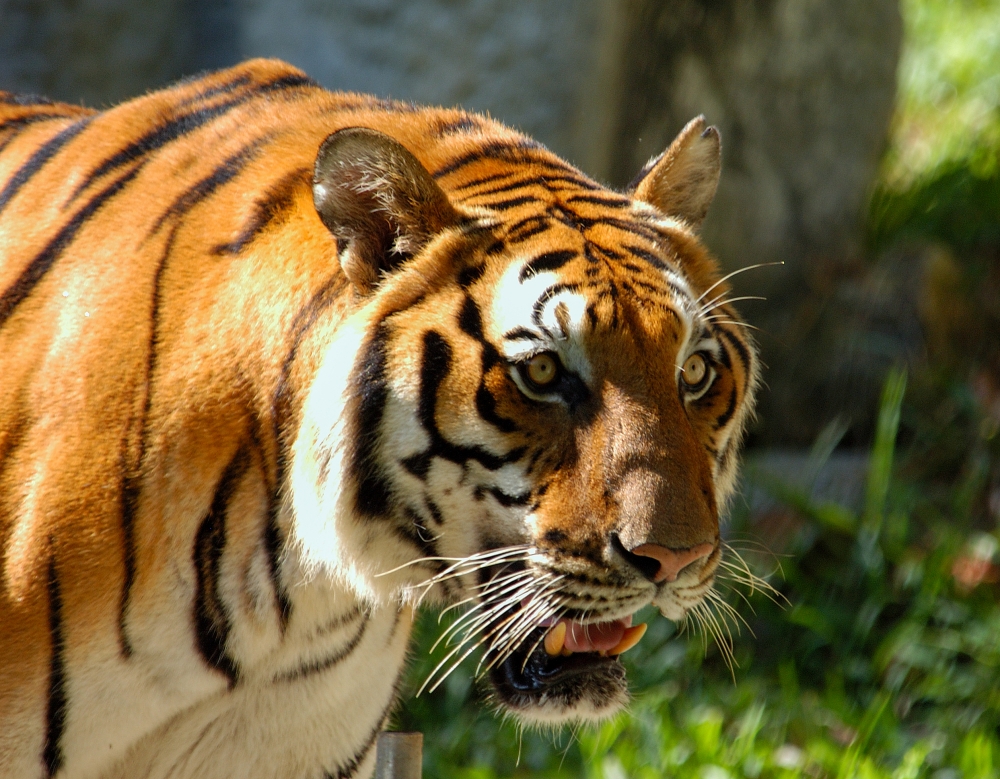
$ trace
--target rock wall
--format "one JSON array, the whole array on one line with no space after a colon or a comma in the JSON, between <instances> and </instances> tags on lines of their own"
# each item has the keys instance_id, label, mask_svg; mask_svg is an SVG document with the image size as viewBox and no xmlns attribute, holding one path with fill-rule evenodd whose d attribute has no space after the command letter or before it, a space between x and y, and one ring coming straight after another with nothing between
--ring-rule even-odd
<instances>
[{"instance_id":1,"label":"rock wall","mask_svg":"<svg viewBox=\"0 0 1000 779\"><path fill-rule=\"evenodd\" d=\"M748 272L735 279L738 294L767 294L769 303L743 305L752 322L764 328L761 340L771 369L762 408L768 438L804 442L845 404L828 393L829 365L808 348L822 309L843 278L863 272L861 214L884 141L893 102L901 33L898 0L523 0L517 4L494 0L63 0L0 0L0 88L44 93L60 99L105 105L202 69L223 66L251 56L279 56L302 68L327 87L482 110L532 135L595 176L620 187L692 117L701 113L722 129L724 162L720 189L703 234L729 271L752 263L784 261L784 268ZM867 408L872 401L863 390L858 402Z\"/></svg>"}]
</instances>

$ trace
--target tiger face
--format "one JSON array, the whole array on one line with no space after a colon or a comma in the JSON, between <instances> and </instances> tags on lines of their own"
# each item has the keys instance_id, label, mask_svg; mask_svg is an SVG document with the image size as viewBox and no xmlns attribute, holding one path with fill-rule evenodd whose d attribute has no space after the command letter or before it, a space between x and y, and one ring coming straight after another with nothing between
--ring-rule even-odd
<instances>
[{"instance_id":1,"label":"tiger face","mask_svg":"<svg viewBox=\"0 0 1000 779\"><path fill-rule=\"evenodd\" d=\"M431 173L400 143L376 131L352 127L332 134L320 149L314 172L314 199L320 218L336 239L340 264L353 286L357 304L337 327L309 388L294 452L290 497L294 525L291 542L305 576L331 576L371 604L430 598L471 605L455 627L457 661L478 646L497 702L529 721L594 720L617 712L627 700L625 673L617 657L643 634L631 615L651 602L669 619L681 619L706 598L721 558L719 515L733 489L741 432L752 408L757 372L755 352L726 296L728 290L695 234L713 196L719 173L719 135L699 118L688 125L666 153L649 164L627 194L614 193L588 181L556 158L525 152L522 165L471 154Z\"/></svg>"}]
</instances>

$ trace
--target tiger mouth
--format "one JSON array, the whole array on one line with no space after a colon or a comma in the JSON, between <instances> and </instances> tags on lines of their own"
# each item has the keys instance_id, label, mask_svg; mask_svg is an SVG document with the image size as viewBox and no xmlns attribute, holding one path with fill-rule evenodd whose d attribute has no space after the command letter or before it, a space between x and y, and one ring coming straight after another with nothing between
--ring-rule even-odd
<instances>
[{"instance_id":1,"label":"tiger mouth","mask_svg":"<svg viewBox=\"0 0 1000 779\"><path fill-rule=\"evenodd\" d=\"M584 623L563 619L535 628L519 646L490 668L489 679L501 702L514 709L525 710L554 703L560 708L571 709L583 702L591 709L603 709L624 691L625 671L619 659L620 655L637 644L646 630L646 624L632 625L632 617L628 617L604 622Z\"/></svg>"}]
</instances>

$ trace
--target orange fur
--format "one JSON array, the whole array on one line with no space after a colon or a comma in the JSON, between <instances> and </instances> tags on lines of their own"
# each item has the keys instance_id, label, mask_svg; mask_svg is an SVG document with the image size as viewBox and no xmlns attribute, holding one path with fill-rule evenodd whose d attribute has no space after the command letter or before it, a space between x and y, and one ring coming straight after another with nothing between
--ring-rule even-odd
<instances>
[{"instance_id":1,"label":"orange fur","mask_svg":"<svg viewBox=\"0 0 1000 779\"><path fill-rule=\"evenodd\" d=\"M258 60L133 100L101 113L59 104L21 105L0 95L0 631L0 765L5 775L110 776L159 765L143 739L163 738L212 698L286 662L281 636L316 633L349 596L372 621L388 607L394 616L388 646L409 618L402 589L316 596L309 588L317 571L293 566L292 447L304 434L308 392L349 322L383 323L391 332L386 359L391 395L418 407L432 331L443 333L452 365L437 389L435 419L443 438L494 452L538 452L524 476L536 507L527 518L530 534L494 522L497 543L532 543L556 557L597 560L612 531L629 541L683 547L718 542L718 513L731 487L740 430L751 406L756 374L752 348L738 325L711 325L725 354L743 353L743 364L720 365L710 402L679 397L676 372L691 317L664 282L664 268L687 283L692 300L716 284L718 269L685 222L663 218L668 202L639 204L597 185L527 138L481 116L325 91L283 63ZM330 134L347 127L371 128L394 138L430 173L455 210L413 255L392 270L370 268L374 293L342 271L343 249L318 216L311 187L317 150ZM483 341L458 325L470 305L481 314L482 340L500 343L501 288L518 262L562 251L574 254L556 273L591 305L586 333L570 339L585 354L600 401L578 427L567 408L527 398L503 359L485 366ZM223 588L208 599L207 625L229 622L224 655L199 665L189 609L175 606L201 598L206 587ZM330 742L323 770L371 770L362 737L317 734ZM92 720L134 692L142 710L108 736ZM519 428L510 432L479 420L480 382L499 416ZM275 565L275 593L230 584ZM469 511L457 498L441 498L447 521ZM348 421L361 414L363 388L344 401ZM224 533L224 550L212 557L213 532ZM352 440L379 432L347 425ZM738 320L726 304L710 313ZM728 291L724 284L709 291L704 303ZM314 769L287 759L304 776ZM393 565L414 557L402 549ZM503 192L504 175L518 184Z\"/></svg>"}]
</instances>

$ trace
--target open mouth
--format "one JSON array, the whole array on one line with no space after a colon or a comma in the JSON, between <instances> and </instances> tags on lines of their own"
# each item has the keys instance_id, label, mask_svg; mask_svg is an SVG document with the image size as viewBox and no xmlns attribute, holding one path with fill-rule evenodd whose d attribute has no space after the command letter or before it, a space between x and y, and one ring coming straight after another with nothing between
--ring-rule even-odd
<instances>
[{"instance_id":1,"label":"open mouth","mask_svg":"<svg viewBox=\"0 0 1000 779\"><path fill-rule=\"evenodd\" d=\"M523 709L554 701L570 707L586 697L595 708L602 708L600 698L615 698L624 693L625 672L617 657L638 643L647 628L645 624L632 625L630 617L603 622L585 623L564 619L535 628L510 655L490 669L490 680L501 700L512 708Z\"/></svg>"}]
</instances>

